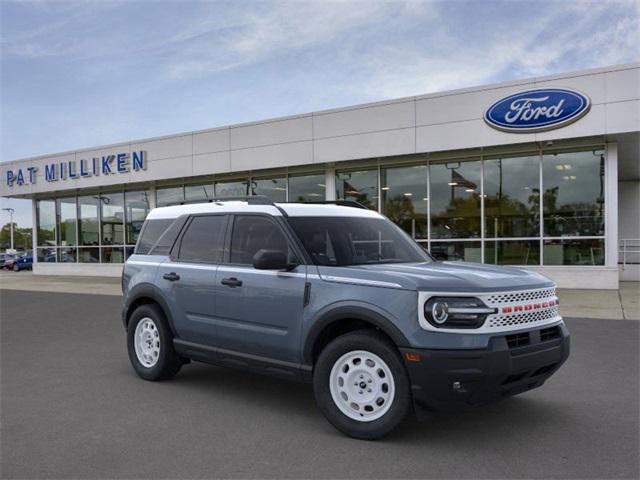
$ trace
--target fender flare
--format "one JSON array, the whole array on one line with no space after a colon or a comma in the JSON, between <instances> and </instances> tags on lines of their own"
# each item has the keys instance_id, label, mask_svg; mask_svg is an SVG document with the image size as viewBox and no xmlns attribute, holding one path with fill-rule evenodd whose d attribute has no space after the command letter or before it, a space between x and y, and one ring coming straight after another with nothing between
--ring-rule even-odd
<instances>
[{"instance_id":1,"label":"fender flare","mask_svg":"<svg viewBox=\"0 0 640 480\"><path fill-rule=\"evenodd\" d=\"M171 311L166 301L156 286L146 283L141 283L132 288L128 295L123 307L123 320L125 324L125 328L127 328L130 315L131 315L131 306L139 299L145 297L151 299L160 306L164 313L174 337L177 337L177 333L175 327Z\"/></svg>"},{"instance_id":2,"label":"fender flare","mask_svg":"<svg viewBox=\"0 0 640 480\"><path fill-rule=\"evenodd\" d=\"M332 324L341 320L347 319L360 320L371 324L376 327L389 336L398 347L406 347L410 344L407 338L388 316L368 306L349 304L351 305L332 306L326 311L321 313L312 321L312 325L307 334L304 342L303 351L303 362L308 365L313 365L313 349L316 342L325 328Z\"/></svg>"}]
</instances>

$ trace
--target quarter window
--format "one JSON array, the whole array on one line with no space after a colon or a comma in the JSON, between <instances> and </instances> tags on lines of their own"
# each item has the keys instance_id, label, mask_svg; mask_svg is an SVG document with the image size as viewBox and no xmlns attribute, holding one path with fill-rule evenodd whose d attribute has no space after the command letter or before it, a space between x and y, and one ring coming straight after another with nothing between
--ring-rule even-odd
<instances>
[{"instance_id":1,"label":"quarter window","mask_svg":"<svg viewBox=\"0 0 640 480\"><path fill-rule=\"evenodd\" d=\"M212 263L219 263L222 257L224 241L224 236L227 217L223 215L212 215L210 216L198 216L193 218L182 238L178 258L182 261Z\"/></svg>"},{"instance_id":2,"label":"quarter window","mask_svg":"<svg viewBox=\"0 0 640 480\"><path fill-rule=\"evenodd\" d=\"M285 236L279 226L269 219L265 217L253 215L247 215L243 216L236 216L234 223L231 244L231 248L230 263L252 265L254 256L260 249L276 250L288 253L288 244Z\"/></svg>"}]
</instances>

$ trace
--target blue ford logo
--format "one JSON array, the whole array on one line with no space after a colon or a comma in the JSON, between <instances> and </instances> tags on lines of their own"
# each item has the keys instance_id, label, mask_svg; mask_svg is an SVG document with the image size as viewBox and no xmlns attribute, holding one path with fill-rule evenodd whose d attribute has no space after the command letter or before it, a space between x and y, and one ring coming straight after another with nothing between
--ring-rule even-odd
<instances>
[{"instance_id":1,"label":"blue ford logo","mask_svg":"<svg viewBox=\"0 0 640 480\"><path fill-rule=\"evenodd\" d=\"M585 95L574 90L562 89L535 89L518 93L499 100L486 110L484 118L487 123L494 128L505 131L527 133L558 128L577 120L587 113L590 107L590 99Z\"/></svg>"}]
</instances>

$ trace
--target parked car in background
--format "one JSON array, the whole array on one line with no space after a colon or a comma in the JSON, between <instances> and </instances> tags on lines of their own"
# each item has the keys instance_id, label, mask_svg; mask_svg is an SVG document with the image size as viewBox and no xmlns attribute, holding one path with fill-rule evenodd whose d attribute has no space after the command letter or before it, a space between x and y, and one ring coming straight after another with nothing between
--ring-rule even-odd
<instances>
[{"instance_id":1,"label":"parked car in background","mask_svg":"<svg viewBox=\"0 0 640 480\"><path fill-rule=\"evenodd\" d=\"M12 267L13 271L17 272L21 270L28 270L32 269L33 263L33 257L31 252L27 252L17 257L13 263Z\"/></svg>"},{"instance_id":2,"label":"parked car in background","mask_svg":"<svg viewBox=\"0 0 640 480\"><path fill-rule=\"evenodd\" d=\"M12 269L16 258L17 258L17 255L13 254L3 254L0 265L2 269Z\"/></svg>"}]
</instances>

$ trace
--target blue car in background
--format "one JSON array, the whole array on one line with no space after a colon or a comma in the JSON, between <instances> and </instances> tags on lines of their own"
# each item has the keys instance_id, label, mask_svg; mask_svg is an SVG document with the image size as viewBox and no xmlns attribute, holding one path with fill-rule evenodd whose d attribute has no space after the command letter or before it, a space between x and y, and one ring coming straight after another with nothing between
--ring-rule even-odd
<instances>
[{"instance_id":1,"label":"blue car in background","mask_svg":"<svg viewBox=\"0 0 640 480\"><path fill-rule=\"evenodd\" d=\"M13 264L13 271L17 272L21 270L27 270L32 269L33 263L33 255L30 253L26 253L16 258Z\"/></svg>"}]
</instances>

